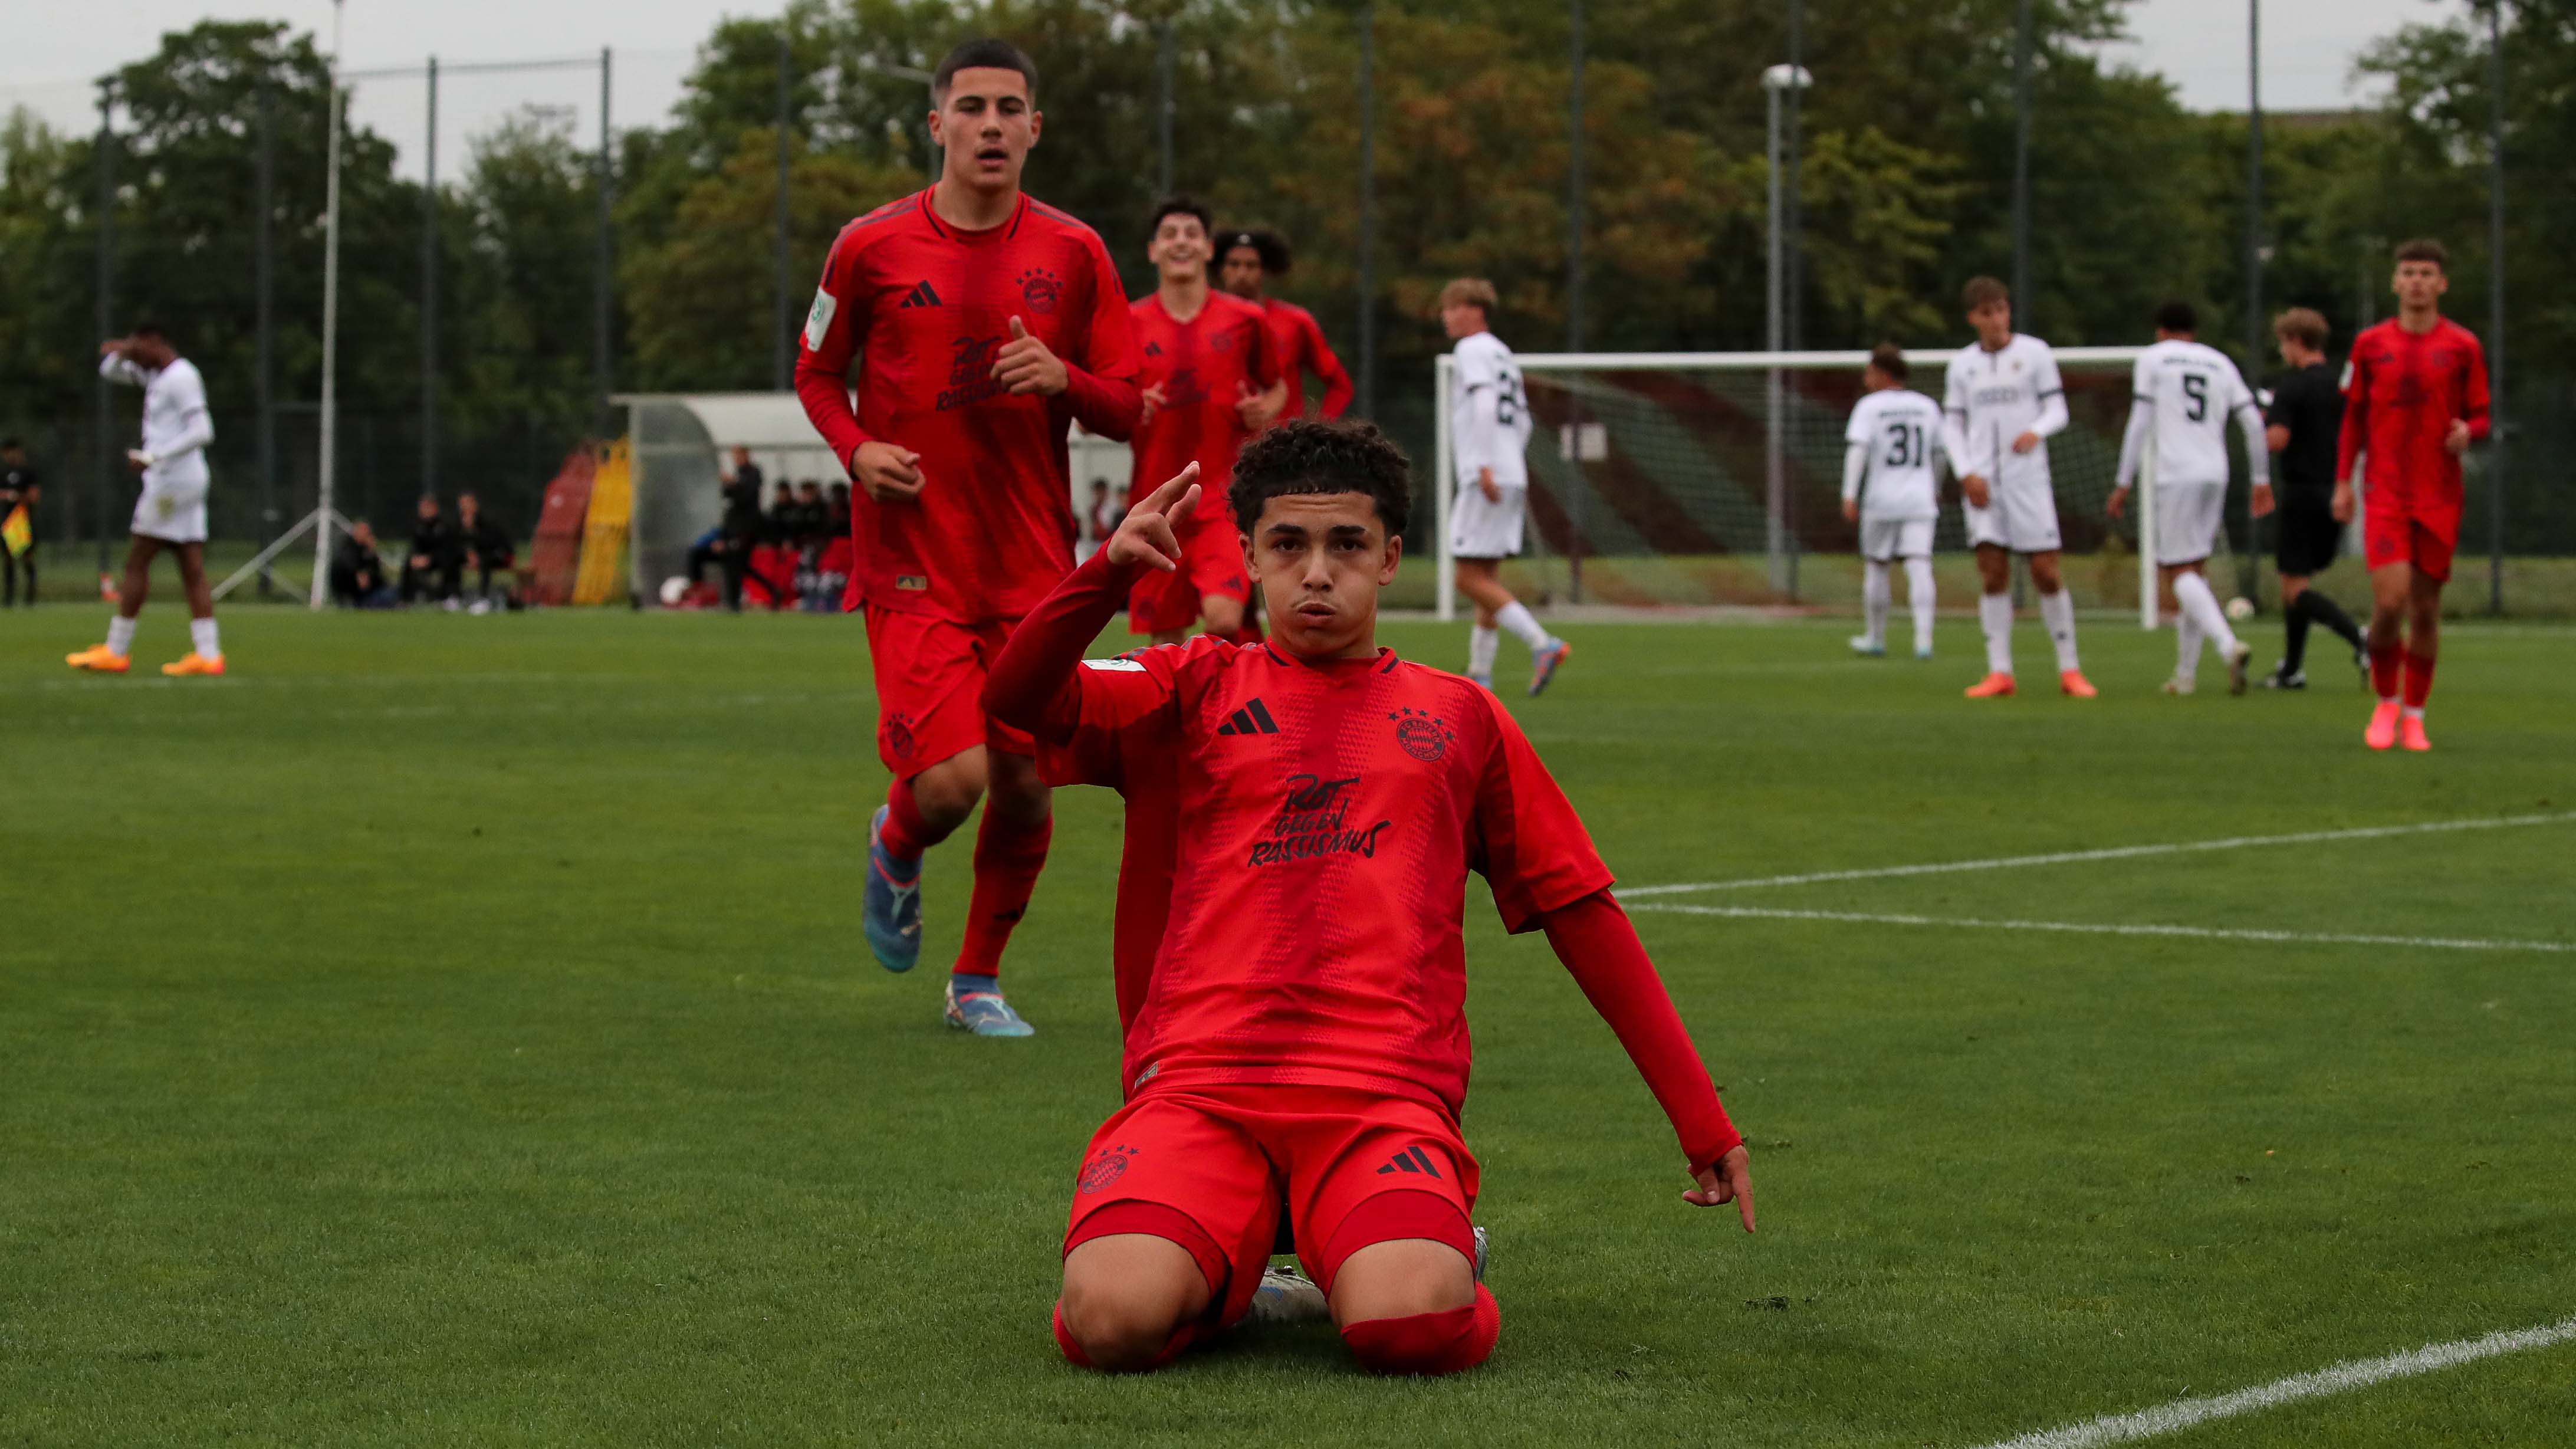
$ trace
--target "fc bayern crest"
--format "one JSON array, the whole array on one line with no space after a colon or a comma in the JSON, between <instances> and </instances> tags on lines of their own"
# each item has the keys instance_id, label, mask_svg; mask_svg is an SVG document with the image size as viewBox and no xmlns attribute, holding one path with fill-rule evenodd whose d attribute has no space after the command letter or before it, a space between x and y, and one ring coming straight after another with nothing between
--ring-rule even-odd
<instances>
[{"instance_id":1,"label":"fc bayern crest","mask_svg":"<svg viewBox=\"0 0 2576 1449\"><path fill-rule=\"evenodd\" d=\"M1406 753L1423 762L1435 762L1443 756L1447 744L1454 739L1454 734L1442 719L1423 711L1405 708L1387 716L1394 723L1397 742Z\"/></svg>"},{"instance_id":2,"label":"fc bayern crest","mask_svg":"<svg viewBox=\"0 0 2576 1449\"><path fill-rule=\"evenodd\" d=\"M1078 1192L1086 1195L1097 1194L1115 1183L1123 1174L1137 1149L1123 1145L1104 1149L1087 1162L1078 1177Z\"/></svg>"},{"instance_id":3,"label":"fc bayern crest","mask_svg":"<svg viewBox=\"0 0 2576 1449\"><path fill-rule=\"evenodd\" d=\"M1061 284L1052 272L1043 268L1034 268L1023 273L1019 279L1025 302L1031 312L1042 315L1052 314L1056 309L1061 296Z\"/></svg>"}]
</instances>

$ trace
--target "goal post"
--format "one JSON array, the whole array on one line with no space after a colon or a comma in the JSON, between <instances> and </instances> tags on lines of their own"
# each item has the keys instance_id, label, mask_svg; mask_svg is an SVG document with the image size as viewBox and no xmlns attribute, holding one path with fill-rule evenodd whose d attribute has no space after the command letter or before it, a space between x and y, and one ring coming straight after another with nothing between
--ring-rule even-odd
<instances>
[{"instance_id":1,"label":"goal post","mask_svg":"<svg viewBox=\"0 0 2576 1449\"><path fill-rule=\"evenodd\" d=\"M1857 571L1839 567L1857 550L1857 527L1842 519L1840 499L1845 423L1861 392L1862 351L1536 354L1516 356L1535 425L1529 451L1531 552L1514 566L1516 591L1527 582L1550 601L1643 606L1833 604L1856 592ZM2142 625L2157 624L2151 468L2123 519L2107 515L2139 347L2068 347L2054 350L2067 392L2071 424L2048 443L2070 581L2088 607L2128 607L2132 562ZM1457 379L1450 356L1436 359L1432 491L1439 618L1457 616L1450 517L1459 487L1450 414ZM1939 399L1952 349L1913 349L1909 386ZM1965 554L1964 520L1950 472L1934 547L1945 556ZM1843 556L1831 570L1799 567L1814 554Z\"/></svg>"}]
</instances>

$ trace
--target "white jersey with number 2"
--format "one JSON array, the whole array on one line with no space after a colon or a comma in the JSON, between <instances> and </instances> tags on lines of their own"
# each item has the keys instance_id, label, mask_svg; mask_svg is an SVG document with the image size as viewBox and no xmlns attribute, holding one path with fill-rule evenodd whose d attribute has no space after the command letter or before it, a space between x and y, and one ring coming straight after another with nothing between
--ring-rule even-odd
<instances>
[{"instance_id":1,"label":"white jersey with number 2","mask_svg":"<svg viewBox=\"0 0 2576 1449\"><path fill-rule=\"evenodd\" d=\"M1491 332L1481 332L1459 339L1454 350L1455 393L1452 405L1453 448L1459 485L1472 488L1481 469L1490 469L1496 486L1507 489L1527 487L1526 451L1533 429L1521 375L1509 347Z\"/></svg>"}]
</instances>

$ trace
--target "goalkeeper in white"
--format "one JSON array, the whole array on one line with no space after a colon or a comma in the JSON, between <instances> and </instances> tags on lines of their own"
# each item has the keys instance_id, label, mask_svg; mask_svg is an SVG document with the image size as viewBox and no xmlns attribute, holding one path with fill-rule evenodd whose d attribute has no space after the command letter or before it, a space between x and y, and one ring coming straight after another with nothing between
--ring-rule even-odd
<instances>
[{"instance_id":1,"label":"goalkeeper in white","mask_svg":"<svg viewBox=\"0 0 2576 1449\"><path fill-rule=\"evenodd\" d=\"M1901 558L1906 569L1915 658L1931 659L1934 616L1934 583L1931 554L1939 501L1933 458L1942 434L1942 409L1933 399L1906 387L1910 369L1901 349L1891 342L1874 348L1863 375L1865 392L1848 419L1842 496L1844 516L1860 525L1865 632L1848 641L1855 652L1872 657L1884 656L1886 628L1892 602L1890 564Z\"/></svg>"},{"instance_id":2,"label":"goalkeeper in white","mask_svg":"<svg viewBox=\"0 0 2576 1449\"><path fill-rule=\"evenodd\" d=\"M2235 365L2223 354L2194 340L2197 315L2189 304L2174 301L2158 310L2155 342L2135 363L2134 398L2107 511L2121 516L2151 438L2154 450L2155 553L2160 575L2180 606L2177 672L2161 687L2167 694L2192 694L2203 640L2215 648L2228 669L2231 695L2245 693L2252 647L2235 636L2204 575L2222 525L2229 475L2225 428L2234 419L2247 446L2256 516L2272 511L2264 422L2255 399Z\"/></svg>"}]
</instances>

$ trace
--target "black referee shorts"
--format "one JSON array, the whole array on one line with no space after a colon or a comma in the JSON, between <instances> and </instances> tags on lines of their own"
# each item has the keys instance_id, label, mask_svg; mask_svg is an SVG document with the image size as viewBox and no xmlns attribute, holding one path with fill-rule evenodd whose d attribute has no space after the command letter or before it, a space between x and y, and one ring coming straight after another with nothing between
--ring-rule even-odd
<instances>
[{"instance_id":1,"label":"black referee shorts","mask_svg":"<svg viewBox=\"0 0 2576 1449\"><path fill-rule=\"evenodd\" d=\"M2305 497L2294 494L2282 494L2275 515L2276 566L2282 575L2311 577L2331 567L2340 550L2345 527L2333 518L2329 496Z\"/></svg>"}]
</instances>

